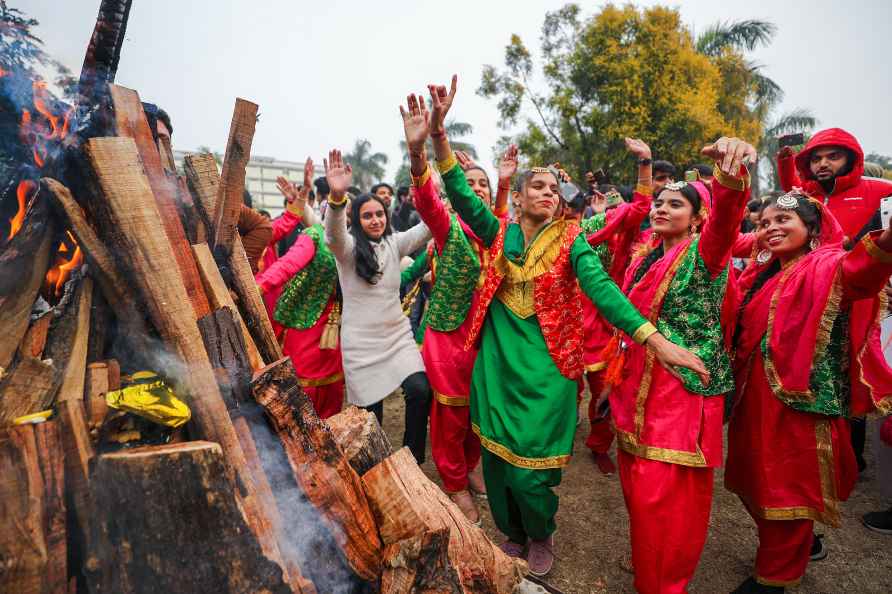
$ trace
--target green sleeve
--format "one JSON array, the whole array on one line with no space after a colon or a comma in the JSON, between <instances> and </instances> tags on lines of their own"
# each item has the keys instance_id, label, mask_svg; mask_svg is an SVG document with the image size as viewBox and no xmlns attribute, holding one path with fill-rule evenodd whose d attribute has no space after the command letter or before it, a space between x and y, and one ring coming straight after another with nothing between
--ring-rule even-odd
<instances>
[{"instance_id":1,"label":"green sleeve","mask_svg":"<svg viewBox=\"0 0 892 594\"><path fill-rule=\"evenodd\" d=\"M428 271L428 254L426 249L413 261L411 265L401 272L401 278L400 283L401 287L405 287L406 285L415 281L423 276Z\"/></svg>"},{"instance_id":2,"label":"green sleeve","mask_svg":"<svg viewBox=\"0 0 892 594\"><path fill-rule=\"evenodd\" d=\"M570 254L571 262L581 288L608 322L631 336L648 322L628 300L618 287L604 270L598 257L586 241L581 233L573 243Z\"/></svg>"},{"instance_id":3,"label":"green sleeve","mask_svg":"<svg viewBox=\"0 0 892 594\"><path fill-rule=\"evenodd\" d=\"M587 234L594 233L604 228L606 221L606 213L599 213L589 218L581 220L579 224L583 231Z\"/></svg>"},{"instance_id":4,"label":"green sleeve","mask_svg":"<svg viewBox=\"0 0 892 594\"><path fill-rule=\"evenodd\" d=\"M456 164L447 171L441 174L447 194L455 210L487 247L492 244L499 230L499 220L469 186L463 171L460 166Z\"/></svg>"}]
</instances>

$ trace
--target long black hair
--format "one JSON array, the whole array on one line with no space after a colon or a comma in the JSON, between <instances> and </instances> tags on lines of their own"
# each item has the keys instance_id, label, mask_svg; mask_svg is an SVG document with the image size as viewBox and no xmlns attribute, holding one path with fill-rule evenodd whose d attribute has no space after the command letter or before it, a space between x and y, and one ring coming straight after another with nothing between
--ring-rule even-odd
<instances>
[{"instance_id":1,"label":"long black hair","mask_svg":"<svg viewBox=\"0 0 892 594\"><path fill-rule=\"evenodd\" d=\"M354 250L355 268L358 275L369 283L375 285L379 279L381 274L380 266L374 249L370 240L363 230L360 220L360 209L366 203L373 200L380 204L384 210L386 219L385 229L382 238L390 235L392 231L389 210L381 199L371 194L362 194L351 202L351 223L350 232L354 239Z\"/></svg>"}]
</instances>

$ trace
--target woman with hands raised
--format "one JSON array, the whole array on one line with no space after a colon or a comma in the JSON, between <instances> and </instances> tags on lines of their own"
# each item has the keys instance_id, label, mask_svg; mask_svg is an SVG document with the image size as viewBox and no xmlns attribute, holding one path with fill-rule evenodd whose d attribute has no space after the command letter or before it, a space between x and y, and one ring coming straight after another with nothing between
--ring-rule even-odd
<instances>
[{"instance_id":1,"label":"woman with hands raised","mask_svg":"<svg viewBox=\"0 0 892 594\"><path fill-rule=\"evenodd\" d=\"M330 191L324 226L326 243L334 255L343 301L341 344L348 401L375 412L379 422L383 422L383 399L399 387L403 389L406 402L404 444L408 446L419 464L424 461L430 394L430 389L422 360L412 336L408 319L403 315L399 295L401 258L421 249L431 236L427 226L421 223L405 232L394 232L390 226L389 211L377 196L364 194L354 199L350 205L352 223L348 232L346 214L348 204L347 191L352 182L352 168L344 162L340 151L332 150L325 162L325 172Z\"/></svg>"}]
</instances>

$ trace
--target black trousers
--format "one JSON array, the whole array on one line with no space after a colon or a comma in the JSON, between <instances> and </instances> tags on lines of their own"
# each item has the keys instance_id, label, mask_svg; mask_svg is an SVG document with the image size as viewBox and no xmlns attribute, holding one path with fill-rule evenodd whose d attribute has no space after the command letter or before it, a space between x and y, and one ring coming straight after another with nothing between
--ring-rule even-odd
<instances>
[{"instance_id":1,"label":"black trousers","mask_svg":"<svg viewBox=\"0 0 892 594\"><path fill-rule=\"evenodd\" d=\"M403 446L408 446L419 465L423 464L425 457L428 419L432 397L431 389L426 374L422 372L416 372L405 379L401 384L405 400L405 427L403 441ZM383 400L363 408L375 414L379 424L383 425Z\"/></svg>"}]
</instances>

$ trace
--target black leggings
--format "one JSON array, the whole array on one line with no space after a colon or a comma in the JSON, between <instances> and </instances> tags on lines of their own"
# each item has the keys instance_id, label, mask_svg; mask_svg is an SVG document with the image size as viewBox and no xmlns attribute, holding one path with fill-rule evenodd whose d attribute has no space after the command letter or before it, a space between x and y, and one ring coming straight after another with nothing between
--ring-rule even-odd
<instances>
[{"instance_id":1,"label":"black leggings","mask_svg":"<svg viewBox=\"0 0 892 594\"><path fill-rule=\"evenodd\" d=\"M406 378L401 385L404 393L405 403L405 427L403 441L403 446L408 446L419 465L424 462L426 445L427 425L432 396L431 389L426 374L422 372L416 372ZM383 400L363 408L375 414L379 424L383 426Z\"/></svg>"}]
</instances>

